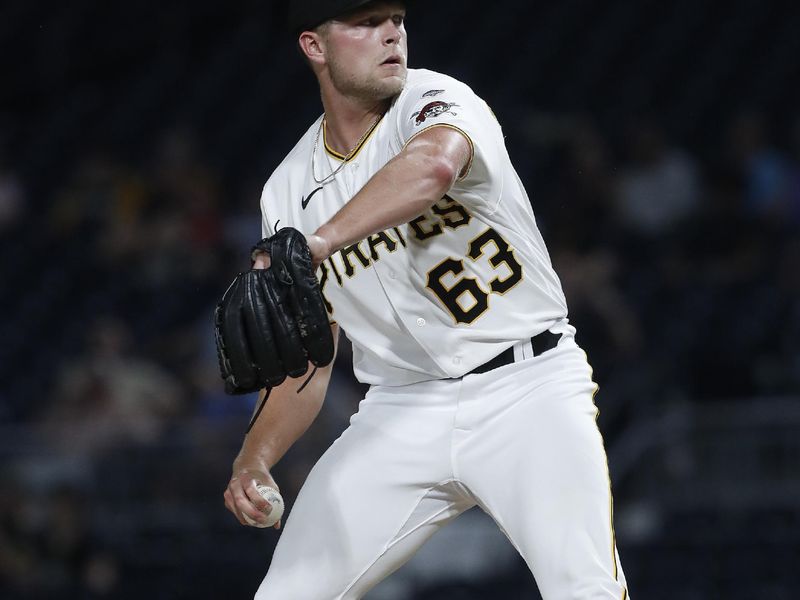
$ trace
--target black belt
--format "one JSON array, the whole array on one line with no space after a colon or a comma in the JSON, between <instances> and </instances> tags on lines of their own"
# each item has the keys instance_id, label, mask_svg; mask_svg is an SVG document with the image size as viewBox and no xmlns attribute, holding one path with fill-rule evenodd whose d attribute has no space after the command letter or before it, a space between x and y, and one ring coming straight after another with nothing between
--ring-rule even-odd
<instances>
[{"instance_id":1,"label":"black belt","mask_svg":"<svg viewBox=\"0 0 800 600\"><path fill-rule=\"evenodd\" d=\"M546 329L545 331L531 338L530 339L535 357L547 351L556 347L562 336L561 334L555 334ZM468 374L477 374L484 373L515 362L514 357L514 346L508 348L492 359L470 371Z\"/></svg>"}]
</instances>

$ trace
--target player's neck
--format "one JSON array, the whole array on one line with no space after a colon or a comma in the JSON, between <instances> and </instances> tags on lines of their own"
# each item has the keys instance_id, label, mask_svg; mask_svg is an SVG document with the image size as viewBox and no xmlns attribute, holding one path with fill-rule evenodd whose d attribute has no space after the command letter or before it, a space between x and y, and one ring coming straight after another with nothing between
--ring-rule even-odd
<instances>
[{"instance_id":1,"label":"player's neck","mask_svg":"<svg viewBox=\"0 0 800 600\"><path fill-rule=\"evenodd\" d=\"M385 112L389 105L389 101L381 101L369 103L340 96L336 98L326 98L323 93L323 104L326 122L325 143L333 150L346 156L363 136L365 131L373 125Z\"/></svg>"}]
</instances>

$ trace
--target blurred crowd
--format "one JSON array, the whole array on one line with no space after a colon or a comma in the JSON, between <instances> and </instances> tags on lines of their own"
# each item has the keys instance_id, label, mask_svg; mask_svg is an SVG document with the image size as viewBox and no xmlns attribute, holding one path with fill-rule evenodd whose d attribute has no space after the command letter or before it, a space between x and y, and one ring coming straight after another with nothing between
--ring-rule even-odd
<instances>
[{"instance_id":1,"label":"blurred crowd","mask_svg":"<svg viewBox=\"0 0 800 600\"><path fill-rule=\"evenodd\" d=\"M751 111L734 116L708 150L681 147L655 120L644 118L627 122L616 150L609 146L609 137L587 123L574 124L553 167L554 176L544 198L534 190L534 204L546 202L546 211L539 211L552 256L564 284L572 319L579 329L580 342L588 348L600 383L621 384L614 392L636 391L629 404L648 411L654 403L679 396L695 401L742 398L794 392L800 385L797 338L800 331L798 286L800 227L800 120L796 121L782 148L775 143L773 126L765 116ZM634 380L645 374L649 390L637 389Z\"/></svg>"},{"instance_id":2,"label":"blurred crowd","mask_svg":"<svg viewBox=\"0 0 800 600\"><path fill-rule=\"evenodd\" d=\"M0 65L0 425L0 598L165 598L249 598L263 575L278 533L241 527L224 508L221 496L256 398L224 395L211 330L212 309L236 272L249 266L249 247L261 236L258 200L264 181L319 109L318 90L284 30L286 2L70 2L9 0L0 10ZM600 389L596 399L614 483L620 550L634 598L793 599L800 584L800 516L797 479L800 371L800 40L797 2L630 1L429 2L408 12L412 65L443 71L471 84L499 116L515 166L526 186ZM492 522L472 510L430 541L413 569L399 572L370 600L536 598L530 574ZM314 426L274 469L288 508L314 461L347 424L365 390L352 377L348 344L343 339L328 399Z\"/></svg>"},{"instance_id":3,"label":"blurred crowd","mask_svg":"<svg viewBox=\"0 0 800 600\"><path fill-rule=\"evenodd\" d=\"M195 467L215 503L255 398L224 396L210 327L213 306L235 273L247 267L249 248L260 236L258 201L264 172L230 187L198 132L186 127L163 132L144 162L127 160L100 146L71 159L67 177L35 203L7 148L0 147L0 305L6 310L0 412L5 460L0 497L0 594L4 597L120 597L126 548L96 521L120 495L102 489L134 476L113 471L155 448L165 453L189 423L204 423L220 433L187 439L191 454L204 457ZM597 398L611 435L663 403L788 394L800 388L800 128L800 119L787 131L756 111L733 115L709 147L682 146L654 117L631 118L620 130L606 131L587 117L533 114L508 142L520 153L515 165L527 185L538 220L566 293L579 341L587 350L602 392ZM325 410L316 425L280 467L279 478L291 500L315 459L345 426L364 390L352 377L345 340ZM170 475L148 468L156 497L148 505L171 506ZM207 508L218 518L221 501Z\"/></svg>"}]
</instances>

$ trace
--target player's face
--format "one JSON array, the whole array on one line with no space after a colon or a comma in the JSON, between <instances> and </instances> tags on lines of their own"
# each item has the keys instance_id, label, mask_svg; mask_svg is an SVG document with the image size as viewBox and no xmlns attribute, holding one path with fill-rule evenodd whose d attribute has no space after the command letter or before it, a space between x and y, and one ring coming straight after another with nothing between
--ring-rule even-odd
<instances>
[{"instance_id":1,"label":"player's face","mask_svg":"<svg viewBox=\"0 0 800 600\"><path fill-rule=\"evenodd\" d=\"M402 91L407 75L407 39L404 23L405 11L401 2L374 2L361 9L329 22L325 31L326 49L326 60L333 85L342 94L368 100L383 100L394 97Z\"/></svg>"}]
</instances>

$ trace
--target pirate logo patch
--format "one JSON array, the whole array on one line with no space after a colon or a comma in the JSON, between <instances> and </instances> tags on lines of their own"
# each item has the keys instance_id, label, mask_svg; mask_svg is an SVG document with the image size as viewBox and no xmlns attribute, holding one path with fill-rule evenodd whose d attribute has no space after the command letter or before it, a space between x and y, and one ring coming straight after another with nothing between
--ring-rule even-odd
<instances>
[{"instance_id":1,"label":"pirate logo patch","mask_svg":"<svg viewBox=\"0 0 800 600\"><path fill-rule=\"evenodd\" d=\"M426 92L421 96L424 97L434 97L444 93L445 90L441 89L434 89Z\"/></svg>"},{"instance_id":2,"label":"pirate logo patch","mask_svg":"<svg viewBox=\"0 0 800 600\"><path fill-rule=\"evenodd\" d=\"M449 103L441 101L435 101L426 105L419 111L414 113L411 118L415 119L415 126L418 126L424 122L429 118L434 118L446 113L456 116L458 114L451 109L454 107L458 107L458 105L454 103Z\"/></svg>"}]
</instances>

